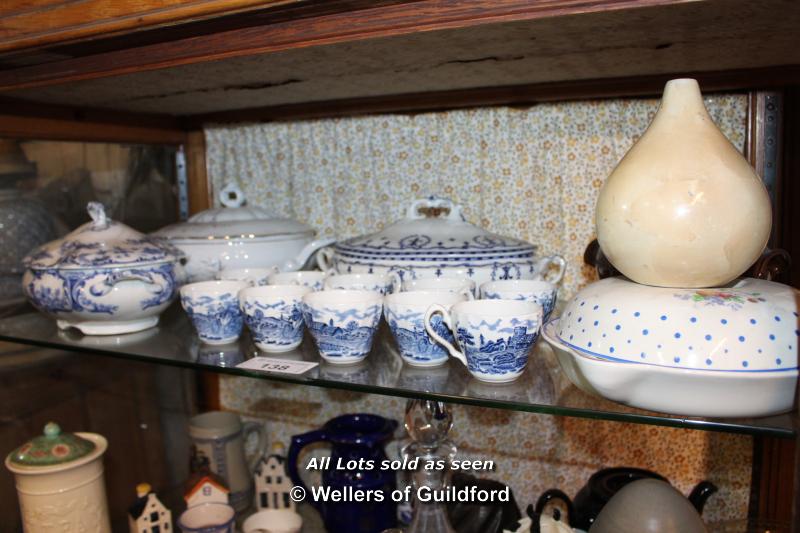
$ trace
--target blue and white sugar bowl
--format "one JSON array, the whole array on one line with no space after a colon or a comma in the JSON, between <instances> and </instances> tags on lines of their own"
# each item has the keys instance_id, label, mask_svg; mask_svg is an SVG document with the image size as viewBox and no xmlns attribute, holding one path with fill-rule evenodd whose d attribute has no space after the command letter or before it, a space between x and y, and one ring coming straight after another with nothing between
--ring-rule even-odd
<instances>
[{"instance_id":1,"label":"blue and white sugar bowl","mask_svg":"<svg viewBox=\"0 0 800 533\"><path fill-rule=\"evenodd\" d=\"M176 297L178 286L176 271L182 253L167 244L158 242L123 224L109 219L100 203L90 202L87 208L92 221L81 226L61 239L50 242L36 249L22 261L26 269L23 278L23 290L31 304L43 313L56 319L59 328L75 327L86 335L115 335L136 332L155 326L161 314Z\"/></svg>"}]
</instances>

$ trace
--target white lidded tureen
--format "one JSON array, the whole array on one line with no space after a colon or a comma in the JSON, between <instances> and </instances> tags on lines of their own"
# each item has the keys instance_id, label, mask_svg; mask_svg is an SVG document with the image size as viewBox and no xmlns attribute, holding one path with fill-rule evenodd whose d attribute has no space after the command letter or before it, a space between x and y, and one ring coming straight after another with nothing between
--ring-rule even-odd
<instances>
[{"instance_id":1,"label":"white lidded tureen","mask_svg":"<svg viewBox=\"0 0 800 533\"><path fill-rule=\"evenodd\" d=\"M181 253L170 246L158 242L123 224L108 219L100 202L90 202L87 207L92 220L62 238L41 246L24 259L23 289L30 302L40 311L55 318L60 328L76 327L86 335L115 335L139 331L156 325L160 314L173 300L177 293L176 267Z\"/></svg>"},{"instance_id":2,"label":"white lidded tureen","mask_svg":"<svg viewBox=\"0 0 800 533\"><path fill-rule=\"evenodd\" d=\"M468 277L478 285L484 282L503 279L534 279L542 277L557 283L562 279L566 264L564 258L558 255L536 258L536 245L521 240L492 234L466 221L459 206L447 199L436 197L416 200L409 208L406 217L378 233L349 239L322 250L318 255L318 263L323 270L338 273L383 273L396 272L403 279L411 279L450 276ZM423 211L429 214L445 216L426 216Z\"/></svg>"},{"instance_id":3,"label":"white lidded tureen","mask_svg":"<svg viewBox=\"0 0 800 533\"><path fill-rule=\"evenodd\" d=\"M224 207L204 211L189 218L187 222L174 224L159 230L152 235L167 240L186 254L187 261L184 267L189 282L213 280L221 270L230 269L275 267L279 271L294 271L302 268L317 250L332 243L334 239L314 239L315 231L307 225L293 219L277 218L263 208L245 206L245 195L238 186L231 184L222 189L219 198Z\"/></svg>"}]
</instances>

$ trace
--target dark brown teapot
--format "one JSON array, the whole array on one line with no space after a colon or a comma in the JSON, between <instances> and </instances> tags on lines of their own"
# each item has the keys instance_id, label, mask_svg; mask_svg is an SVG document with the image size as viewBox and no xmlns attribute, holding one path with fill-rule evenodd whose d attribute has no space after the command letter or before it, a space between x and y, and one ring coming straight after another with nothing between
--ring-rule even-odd
<instances>
[{"instance_id":1,"label":"dark brown teapot","mask_svg":"<svg viewBox=\"0 0 800 533\"><path fill-rule=\"evenodd\" d=\"M623 487L629 483L641 479L656 479L669 483L664 477L656 473L643 469L624 467L617 467L599 470L591 476L586 484L576 495L573 501L563 492L557 489L551 489L544 492L539 498L534 506L529 506L528 511L529 515L551 514L554 518L567 522L571 527L587 531L607 502ZM708 481L701 481L691 492L688 499L698 512L702 513L703 506L709 497L719 489L712 483ZM560 508L565 509L567 517L563 516Z\"/></svg>"}]
</instances>

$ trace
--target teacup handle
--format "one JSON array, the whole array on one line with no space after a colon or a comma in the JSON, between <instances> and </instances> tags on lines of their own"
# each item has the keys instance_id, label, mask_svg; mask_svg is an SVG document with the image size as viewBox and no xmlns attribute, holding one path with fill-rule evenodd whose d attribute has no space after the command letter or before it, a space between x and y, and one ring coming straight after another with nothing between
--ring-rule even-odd
<instances>
[{"instance_id":1,"label":"teacup handle","mask_svg":"<svg viewBox=\"0 0 800 533\"><path fill-rule=\"evenodd\" d=\"M455 329L453 328L451 316L446 308L439 304L432 304L427 310L424 317L424 326L428 334L437 342L446 348L451 356L459 360L466 366L468 366L465 355L449 342L438 334L434 329L431 322L432 316L438 313L442 315L442 319L445 325L455 334Z\"/></svg>"},{"instance_id":2,"label":"teacup handle","mask_svg":"<svg viewBox=\"0 0 800 533\"><path fill-rule=\"evenodd\" d=\"M544 257L536 262L536 271L541 274L542 279L551 283L556 284L560 283L565 273L566 267L566 261L562 255L553 255ZM549 270L549 266L553 264L557 265L557 272L551 279L543 273Z\"/></svg>"},{"instance_id":3,"label":"teacup handle","mask_svg":"<svg viewBox=\"0 0 800 533\"><path fill-rule=\"evenodd\" d=\"M461 291L460 290L460 294L464 295L468 301L471 301L475 299L475 297L469 287L467 287Z\"/></svg>"}]
</instances>

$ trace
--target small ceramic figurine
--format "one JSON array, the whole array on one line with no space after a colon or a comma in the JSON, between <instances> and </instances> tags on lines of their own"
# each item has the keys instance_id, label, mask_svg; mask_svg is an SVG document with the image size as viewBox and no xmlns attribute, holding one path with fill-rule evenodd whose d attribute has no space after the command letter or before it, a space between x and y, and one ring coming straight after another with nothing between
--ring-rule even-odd
<instances>
[{"instance_id":1,"label":"small ceramic figurine","mask_svg":"<svg viewBox=\"0 0 800 533\"><path fill-rule=\"evenodd\" d=\"M295 503L290 497L290 491L293 485L286 471L286 459L284 455L284 445L275 442L272 449L273 453L261 459L258 464L255 471L255 505L258 510L271 509L286 509L295 510Z\"/></svg>"},{"instance_id":2,"label":"small ceramic figurine","mask_svg":"<svg viewBox=\"0 0 800 533\"><path fill-rule=\"evenodd\" d=\"M129 529L130 533L136 533L165 532L172 531L172 526L171 511L162 504L148 483L141 483L136 486L137 499L129 509L128 515L129 519Z\"/></svg>"},{"instance_id":3,"label":"small ceramic figurine","mask_svg":"<svg viewBox=\"0 0 800 533\"><path fill-rule=\"evenodd\" d=\"M196 455L193 459L194 464L192 466L193 473L190 477L186 484L186 490L184 494L184 499L188 508L198 505L209 503L217 503L228 504L230 491L221 477L211 472L209 462L207 458L201 455Z\"/></svg>"}]
</instances>

